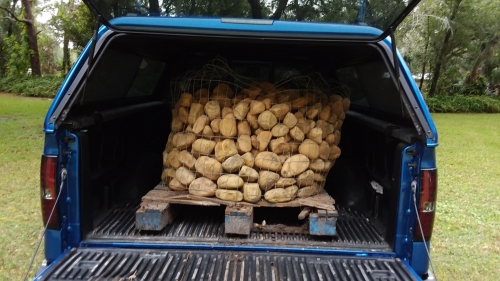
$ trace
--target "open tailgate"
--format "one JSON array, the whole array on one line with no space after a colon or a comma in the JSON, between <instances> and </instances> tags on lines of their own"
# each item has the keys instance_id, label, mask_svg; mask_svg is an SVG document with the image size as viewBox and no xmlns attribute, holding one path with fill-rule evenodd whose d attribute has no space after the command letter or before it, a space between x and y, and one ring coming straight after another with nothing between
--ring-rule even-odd
<instances>
[{"instance_id":1,"label":"open tailgate","mask_svg":"<svg viewBox=\"0 0 500 281\"><path fill-rule=\"evenodd\" d=\"M297 254L257 252L166 250L91 248L76 248L69 251L60 259L46 269L36 280L51 280L55 281L78 280L224 280L349 280L353 281L362 280L420 280L408 266L407 263L398 259Z\"/></svg>"}]
</instances>

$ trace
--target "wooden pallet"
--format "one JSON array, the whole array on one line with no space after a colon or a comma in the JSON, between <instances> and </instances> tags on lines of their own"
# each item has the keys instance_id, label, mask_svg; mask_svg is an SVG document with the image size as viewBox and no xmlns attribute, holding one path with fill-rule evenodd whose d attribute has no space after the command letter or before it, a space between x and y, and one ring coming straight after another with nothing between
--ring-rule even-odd
<instances>
[{"instance_id":1,"label":"wooden pallet","mask_svg":"<svg viewBox=\"0 0 500 281\"><path fill-rule=\"evenodd\" d=\"M308 233L312 235L331 236L336 234L335 229L336 219L338 214L334 206L335 200L325 192L308 198L297 198L291 201L282 203L271 203L263 199L255 203L243 202L235 202L222 200L215 197L204 197L192 195L185 191L174 191L162 185L158 185L156 188L148 192L142 199L141 207L136 214L136 228L142 230L161 230L172 221L175 216L172 205L177 205L220 206L225 204L225 234L232 234L249 235L254 226L253 217L253 209L264 207L301 207L303 208L298 217L301 220L308 218L309 222ZM272 226L259 226L262 228L268 228L272 229Z\"/></svg>"}]
</instances>

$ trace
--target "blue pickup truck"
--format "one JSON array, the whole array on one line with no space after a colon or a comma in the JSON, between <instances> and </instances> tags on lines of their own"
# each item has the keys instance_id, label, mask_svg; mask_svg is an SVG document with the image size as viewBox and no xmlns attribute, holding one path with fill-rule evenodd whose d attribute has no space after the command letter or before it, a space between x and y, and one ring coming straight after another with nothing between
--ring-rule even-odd
<instances>
[{"instance_id":1,"label":"blue pickup truck","mask_svg":"<svg viewBox=\"0 0 500 281\"><path fill-rule=\"evenodd\" d=\"M432 279L429 269L429 251L435 213L437 185L436 148L438 141L436 128L412 75L395 46L394 30L420 1L355 0L351 1L252 1L177 1L83 0L98 19L93 37L71 69L48 111L44 124L45 141L41 164L41 199L43 222L47 227L45 234L45 261L39 269L35 280L418 280ZM283 231L265 232L254 229L246 236L224 234L224 208L199 206L180 206L175 220L161 231L146 231L135 228L135 216L142 197L160 182L163 168L162 154L170 132L174 99L170 82L187 71L198 68L218 57L223 57L228 64L261 81L273 81L278 73L288 72L300 75L315 72L336 81L351 103L343 121L340 144L342 154L328 174L324 189L334 198L337 211L336 235L326 237ZM256 210L255 216L277 224L296 221L298 215L292 207Z\"/></svg>"}]
</instances>

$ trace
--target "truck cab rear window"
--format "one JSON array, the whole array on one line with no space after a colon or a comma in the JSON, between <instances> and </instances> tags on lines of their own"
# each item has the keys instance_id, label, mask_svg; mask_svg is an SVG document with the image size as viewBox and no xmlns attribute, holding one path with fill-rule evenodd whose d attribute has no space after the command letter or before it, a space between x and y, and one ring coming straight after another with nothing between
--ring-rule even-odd
<instances>
[{"instance_id":1,"label":"truck cab rear window","mask_svg":"<svg viewBox=\"0 0 500 281\"><path fill-rule=\"evenodd\" d=\"M354 66L339 69L337 73L339 81L347 87L350 93L351 102L357 105L399 116L405 116L402 105L401 98L397 91L392 75L388 70L385 64L381 61L370 61Z\"/></svg>"},{"instance_id":2,"label":"truck cab rear window","mask_svg":"<svg viewBox=\"0 0 500 281\"><path fill-rule=\"evenodd\" d=\"M163 71L165 63L139 55L113 50L108 50L97 63L89 78L82 100L84 104L99 101L104 101L125 99L135 97L152 95L155 87Z\"/></svg>"}]
</instances>

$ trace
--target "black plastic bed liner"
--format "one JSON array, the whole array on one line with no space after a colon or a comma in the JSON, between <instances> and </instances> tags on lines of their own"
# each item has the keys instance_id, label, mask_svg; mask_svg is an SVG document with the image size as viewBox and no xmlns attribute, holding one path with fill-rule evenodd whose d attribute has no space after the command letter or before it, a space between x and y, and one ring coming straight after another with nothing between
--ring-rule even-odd
<instances>
[{"instance_id":1,"label":"black plastic bed liner","mask_svg":"<svg viewBox=\"0 0 500 281\"><path fill-rule=\"evenodd\" d=\"M339 216L337 222L337 236L329 237L319 237L301 233L288 233L284 231L264 231L254 228L248 237L235 235L224 235L224 208L212 207L188 206L184 209L180 209L179 213L174 222L161 231L141 231L135 229L135 213L139 206L137 203L114 208L85 238L85 242L106 242L110 241L117 242L172 243L180 244L185 243L219 244L228 245L234 244L238 245L257 246L296 247L300 248L307 247L335 249L351 249L385 251L390 252L391 248L381 235L363 214L350 209L337 206ZM265 219L268 225L283 223L290 225L299 223L295 216L291 216L286 208L273 208L273 212L269 212L269 208L260 208L255 212L254 222L261 222Z\"/></svg>"},{"instance_id":2,"label":"black plastic bed liner","mask_svg":"<svg viewBox=\"0 0 500 281\"><path fill-rule=\"evenodd\" d=\"M67 281L72 280L204 280L270 280L309 280L313 281L328 280L345 280L358 281L381 280L417 280L400 260L389 258L376 258L286 254L282 253L240 252L168 250L96 249L87 248L83 249L73 249L52 267L47 270L39 280Z\"/></svg>"}]
</instances>

